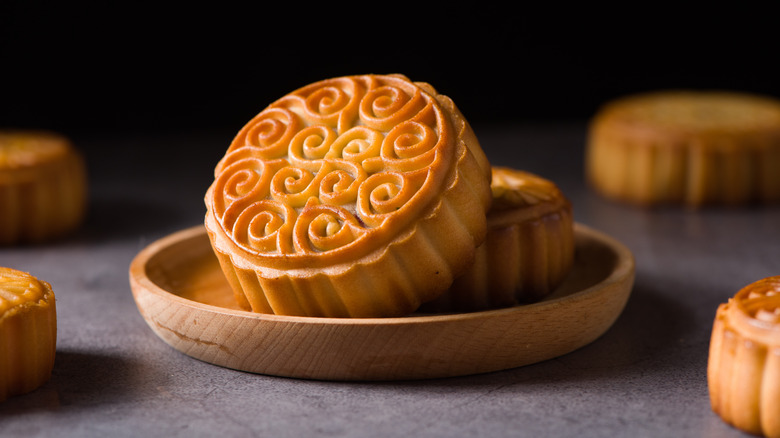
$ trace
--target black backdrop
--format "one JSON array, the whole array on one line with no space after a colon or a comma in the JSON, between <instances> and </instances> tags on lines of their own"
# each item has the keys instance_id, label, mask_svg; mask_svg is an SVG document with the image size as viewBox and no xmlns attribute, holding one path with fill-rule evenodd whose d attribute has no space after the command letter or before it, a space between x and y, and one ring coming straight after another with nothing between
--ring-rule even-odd
<instances>
[{"instance_id":1,"label":"black backdrop","mask_svg":"<svg viewBox=\"0 0 780 438\"><path fill-rule=\"evenodd\" d=\"M165 2L127 4L5 0L0 3L0 78L2 85L0 126L56 129L68 133L104 130L137 130L236 129L274 99L304 84L336 75L402 72L412 79L429 82L453 98L472 123L508 122L519 123L587 119L602 102L623 94L661 88L721 88L762 93L780 97L778 17L771 12L726 4L721 9L665 8L657 3L604 10L574 10L564 5L499 7L483 4L432 6L372 3L330 3L308 8L298 3L272 7L267 1L232 6L229 2L173 5Z\"/></svg>"}]
</instances>

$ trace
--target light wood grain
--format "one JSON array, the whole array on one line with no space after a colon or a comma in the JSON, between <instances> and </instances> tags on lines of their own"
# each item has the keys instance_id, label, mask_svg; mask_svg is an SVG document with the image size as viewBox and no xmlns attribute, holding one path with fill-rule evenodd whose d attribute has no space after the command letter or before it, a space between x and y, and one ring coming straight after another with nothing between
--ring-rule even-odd
<instances>
[{"instance_id":1,"label":"light wood grain","mask_svg":"<svg viewBox=\"0 0 780 438\"><path fill-rule=\"evenodd\" d=\"M351 319L296 317L260 314L239 310L210 246L204 229L200 226L180 231L151 244L136 256L130 266L130 284L140 313L154 332L175 349L192 357L217 365L249 372L291 377L330 380L402 380L458 376L508 369L542 361L571 352L597 339L611 326L623 310L632 289L635 269L633 256L627 247L606 235L577 223L575 266L562 286L542 302L504 309L460 314L418 314L400 318Z\"/></svg>"}]
</instances>

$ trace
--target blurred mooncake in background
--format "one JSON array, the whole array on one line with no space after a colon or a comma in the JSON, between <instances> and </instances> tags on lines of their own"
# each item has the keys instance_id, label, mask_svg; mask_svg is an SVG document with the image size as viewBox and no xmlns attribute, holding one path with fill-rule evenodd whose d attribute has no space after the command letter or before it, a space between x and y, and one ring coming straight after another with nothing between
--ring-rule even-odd
<instances>
[{"instance_id":1,"label":"blurred mooncake in background","mask_svg":"<svg viewBox=\"0 0 780 438\"><path fill-rule=\"evenodd\" d=\"M719 91L665 90L628 96L606 103L591 120L586 147L585 168L587 182L599 193L609 198L641 206L680 205L695 208L707 205L742 205L750 203L770 203L780 201L780 102L770 97L735 92Z\"/></svg>"},{"instance_id":2,"label":"blurred mooncake in background","mask_svg":"<svg viewBox=\"0 0 780 438\"><path fill-rule=\"evenodd\" d=\"M85 214L87 201L87 180L84 160L68 139L57 133L40 131L0 130L0 245L6 245L43 242L63 236L80 225Z\"/></svg>"}]
</instances>

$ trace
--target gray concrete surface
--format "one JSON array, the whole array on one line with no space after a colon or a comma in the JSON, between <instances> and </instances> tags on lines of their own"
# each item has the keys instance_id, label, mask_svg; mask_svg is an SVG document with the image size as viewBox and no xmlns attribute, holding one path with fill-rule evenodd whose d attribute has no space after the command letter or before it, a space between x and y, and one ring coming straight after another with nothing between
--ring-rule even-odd
<instances>
[{"instance_id":1,"label":"gray concrete surface","mask_svg":"<svg viewBox=\"0 0 780 438\"><path fill-rule=\"evenodd\" d=\"M780 274L780 209L773 207L687 211L672 209L645 211L603 200L584 185L581 168L585 123L564 123L538 126L474 126L491 162L536 172L558 183L573 202L575 220L617 238L633 251L637 262L636 284L626 308L613 327L597 341L565 356L529 366L476 376L409 382L351 383L299 380L239 372L198 361L176 351L155 336L138 313L128 283L128 265L137 252L156 239L201 222L205 210L202 199L216 163L230 140L231 132L164 134L94 134L73 138L88 154L91 182L89 218L79 232L63 240L43 245L0 249L0 265L26 270L53 284L57 296L59 331L56 362L51 380L35 392L0 403L0 437L136 437L140 436L303 437L738 437L748 436L726 425L710 410L706 378L708 345L715 308L743 286L764 277Z\"/></svg>"}]
</instances>

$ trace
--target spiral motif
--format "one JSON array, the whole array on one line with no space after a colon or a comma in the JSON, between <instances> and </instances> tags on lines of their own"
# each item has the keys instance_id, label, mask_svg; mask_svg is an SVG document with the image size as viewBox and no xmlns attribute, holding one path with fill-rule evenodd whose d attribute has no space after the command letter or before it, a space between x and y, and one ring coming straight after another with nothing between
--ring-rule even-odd
<instances>
[{"instance_id":1,"label":"spiral motif","mask_svg":"<svg viewBox=\"0 0 780 438\"><path fill-rule=\"evenodd\" d=\"M225 224L230 226L231 233L237 241L242 242L245 246L260 252L274 251L278 250L287 253L292 252L292 241L293 223L295 222L297 213L293 208L280 203L268 200L263 200L251 204L245 208L235 208L235 219ZM231 217L231 214L227 214L226 217ZM234 212L229 210L228 213Z\"/></svg>"},{"instance_id":2,"label":"spiral motif","mask_svg":"<svg viewBox=\"0 0 780 438\"><path fill-rule=\"evenodd\" d=\"M209 193L213 214L228 237L243 249L255 255L291 258L340 252L355 248L367 249L381 245L396 231L412 221L435 197L455 159L450 151L455 139L448 116L433 96L403 76L364 75L331 79L306 86L279 99L251 120L236 136L215 171L215 181Z\"/></svg>"},{"instance_id":3,"label":"spiral motif","mask_svg":"<svg viewBox=\"0 0 780 438\"><path fill-rule=\"evenodd\" d=\"M281 108L274 108L262 113L256 117L248 128L242 132L243 139L242 143L253 148L259 158L264 160L278 158L286 155L289 144L293 137L301 128L301 121L295 114Z\"/></svg>"},{"instance_id":4,"label":"spiral motif","mask_svg":"<svg viewBox=\"0 0 780 438\"><path fill-rule=\"evenodd\" d=\"M321 204L308 206L295 223L294 242L296 251L301 253L322 252L334 250L345 247L354 242L364 233L363 228L354 215L342 208Z\"/></svg>"},{"instance_id":5,"label":"spiral motif","mask_svg":"<svg viewBox=\"0 0 780 438\"><path fill-rule=\"evenodd\" d=\"M213 207L217 216L222 217L228 206L237 203L242 203L247 200L262 199L268 196L270 186L270 182L278 170L288 165L287 160L277 160L265 161L259 158L255 148L246 147L235 150L224 157L218 166L218 171L213 185L220 195L214 197Z\"/></svg>"},{"instance_id":6,"label":"spiral motif","mask_svg":"<svg viewBox=\"0 0 780 438\"><path fill-rule=\"evenodd\" d=\"M320 199L323 203L333 205L344 205L355 203L362 183L367 179L367 173L357 164L346 161L335 161L330 163L320 171L321 178L319 187Z\"/></svg>"}]
</instances>

